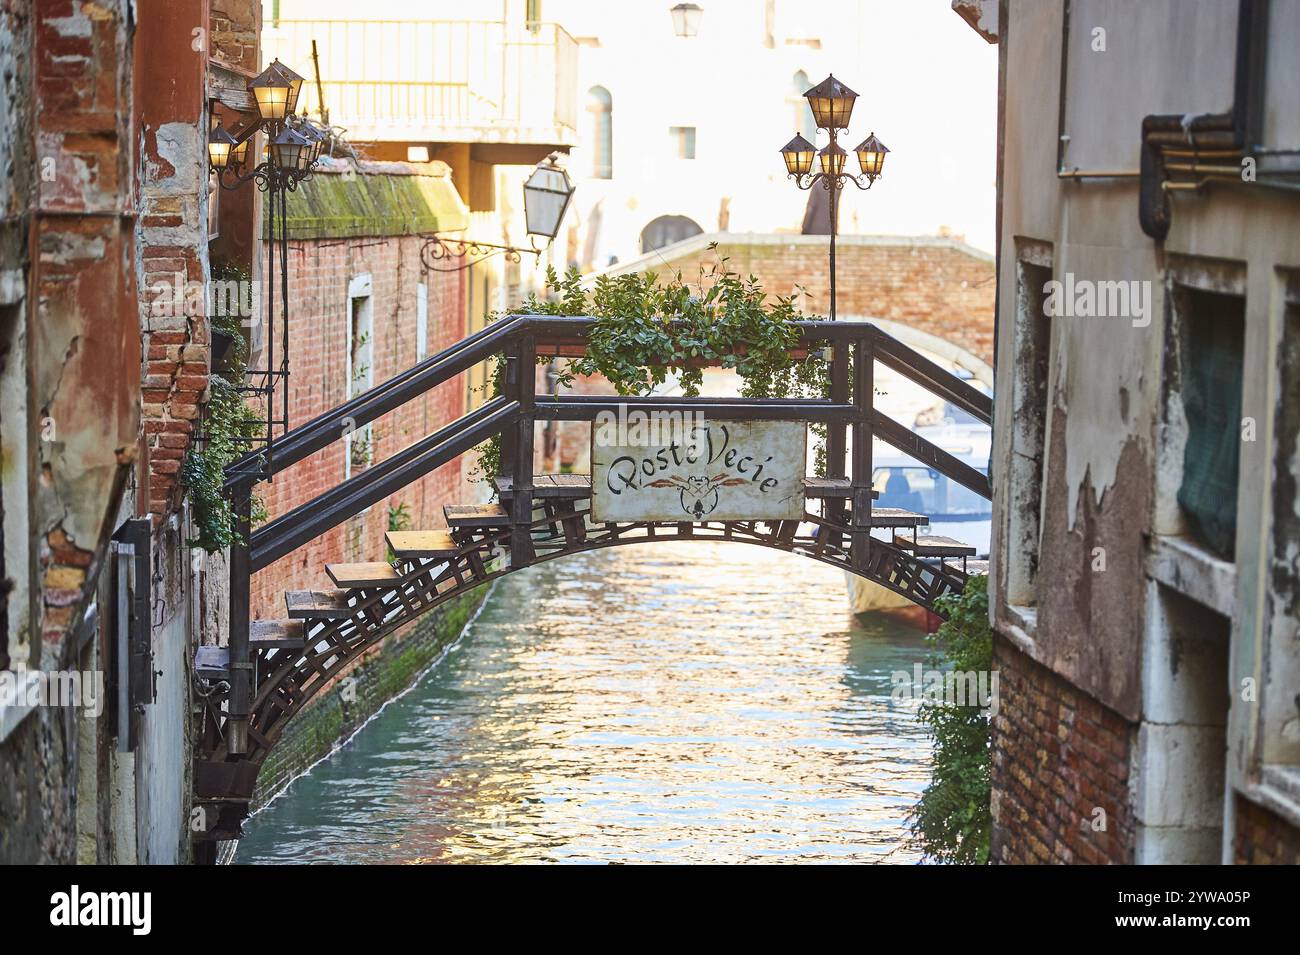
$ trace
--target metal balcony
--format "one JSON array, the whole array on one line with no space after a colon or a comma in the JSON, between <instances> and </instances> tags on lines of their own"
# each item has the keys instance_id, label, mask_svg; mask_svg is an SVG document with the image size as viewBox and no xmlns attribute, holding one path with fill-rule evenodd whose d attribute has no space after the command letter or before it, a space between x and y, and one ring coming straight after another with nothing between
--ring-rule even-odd
<instances>
[{"instance_id":1,"label":"metal balcony","mask_svg":"<svg viewBox=\"0 0 1300 955\"><path fill-rule=\"evenodd\" d=\"M427 20L282 20L268 23L262 35L265 60L277 57L305 77L304 102L314 113L322 93L331 124L345 127L351 141L510 144L566 147L576 142L576 43L559 25ZM318 91L312 47L315 40L321 81Z\"/></svg>"}]
</instances>

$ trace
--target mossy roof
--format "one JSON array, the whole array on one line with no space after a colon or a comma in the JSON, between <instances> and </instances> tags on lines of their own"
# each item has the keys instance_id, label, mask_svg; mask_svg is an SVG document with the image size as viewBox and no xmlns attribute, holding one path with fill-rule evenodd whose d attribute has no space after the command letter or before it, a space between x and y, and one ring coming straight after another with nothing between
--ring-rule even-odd
<instances>
[{"instance_id":1,"label":"mossy roof","mask_svg":"<svg viewBox=\"0 0 1300 955\"><path fill-rule=\"evenodd\" d=\"M469 224L468 211L450 178L445 176L362 171L348 173L318 172L287 195L288 238L296 240L407 235L464 230Z\"/></svg>"}]
</instances>

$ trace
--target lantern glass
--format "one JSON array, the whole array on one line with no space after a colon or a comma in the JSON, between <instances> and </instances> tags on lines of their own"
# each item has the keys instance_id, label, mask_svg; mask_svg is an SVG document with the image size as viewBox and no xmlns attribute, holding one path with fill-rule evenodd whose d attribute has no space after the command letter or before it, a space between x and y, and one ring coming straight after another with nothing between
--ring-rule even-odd
<instances>
[{"instance_id":1,"label":"lantern glass","mask_svg":"<svg viewBox=\"0 0 1300 955\"><path fill-rule=\"evenodd\" d=\"M229 164L237 168L244 167L246 160L251 137L251 133L248 138L237 142L232 148L229 160Z\"/></svg>"},{"instance_id":2,"label":"lantern glass","mask_svg":"<svg viewBox=\"0 0 1300 955\"><path fill-rule=\"evenodd\" d=\"M803 176L809 174L812 170L816 149L815 145L802 136L798 134L780 150L784 160L789 174L797 176Z\"/></svg>"},{"instance_id":3,"label":"lantern glass","mask_svg":"<svg viewBox=\"0 0 1300 955\"><path fill-rule=\"evenodd\" d=\"M211 130L208 143L209 160L212 168L218 170L226 168L230 162L235 145L235 140L231 135L222 125L218 124Z\"/></svg>"},{"instance_id":4,"label":"lantern glass","mask_svg":"<svg viewBox=\"0 0 1300 955\"><path fill-rule=\"evenodd\" d=\"M270 146L271 159L274 165L284 170L299 171L305 168L305 157L309 155L310 143L307 138L292 128L286 127L275 137Z\"/></svg>"},{"instance_id":5,"label":"lantern glass","mask_svg":"<svg viewBox=\"0 0 1300 955\"><path fill-rule=\"evenodd\" d=\"M804 94L808 101L816 123L818 127L826 130L847 128L857 94L831 75L827 79L818 84Z\"/></svg>"},{"instance_id":6,"label":"lantern glass","mask_svg":"<svg viewBox=\"0 0 1300 955\"><path fill-rule=\"evenodd\" d=\"M249 89L253 94L261 119L270 122L282 122L291 111L289 104L289 98L293 88L292 82L281 69L278 59L248 84Z\"/></svg>"},{"instance_id":7,"label":"lantern glass","mask_svg":"<svg viewBox=\"0 0 1300 955\"><path fill-rule=\"evenodd\" d=\"M823 175L830 177L839 176L843 171L847 155L844 150L837 145L831 144L820 151L817 155L819 170Z\"/></svg>"},{"instance_id":8,"label":"lantern glass","mask_svg":"<svg viewBox=\"0 0 1300 955\"><path fill-rule=\"evenodd\" d=\"M697 35L699 23L703 12L702 8L694 3L680 3L670 9L675 35L679 37L693 37Z\"/></svg>"},{"instance_id":9,"label":"lantern glass","mask_svg":"<svg viewBox=\"0 0 1300 955\"><path fill-rule=\"evenodd\" d=\"M872 134L855 149L863 175L873 180L881 174L885 157L889 150Z\"/></svg>"},{"instance_id":10,"label":"lantern glass","mask_svg":"<svg viewBox=\"0 0 1300 955\"><path fill-rule=\"evenodd\" d=\"M302 86L304 81L302 76L298 74L277 59L271 66L277 69L280 75L289 85L289 90L286 101L286 114L292 114L296 112Z\"/></svg>"},{"instance_id":11,"label":"lantern glass","mask_svg":"<svg viewBox=\"0 0 1300 955\"><path fill-rule=\"evenodd\" d=\"M548 157L535 168L524 185L524 195L526 226L527 233L554 239L575 190L565 170L556 164L553 157Z\"/></svg>"}]
</instances>

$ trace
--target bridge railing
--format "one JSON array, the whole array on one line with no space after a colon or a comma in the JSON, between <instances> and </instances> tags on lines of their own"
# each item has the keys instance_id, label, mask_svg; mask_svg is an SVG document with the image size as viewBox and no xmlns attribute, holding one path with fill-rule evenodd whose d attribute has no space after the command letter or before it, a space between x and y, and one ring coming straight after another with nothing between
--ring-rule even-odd
<instances>
[{"instance_id":1,"label":"bridge railing","mask_svg":"<svg viewBox=\"0 0 1300 955\"><path fill-rule=\"evenodd\" d=\"M873 370L876 360L985 423L991 423L992 399L869 323L811 321L798 323L801 347L830 344L832 350L830 399L704 398L669 397L629 398L581 395L537 396L533 371L539 356L557 352L560 344L584 344L596 322L594 318L515 315L503 319L273 441L266 451L240 458L227 469L225 487L233 502L238 542L230 550L230 655L232 680L228 704L227 741L230 754L244 753L252 689L249 673L250 578L253 573L498 434L502 438L502 471L511 477L511 565L517 567L532 562L534 423L539 420L593 421L603 411L693 411L715 420L786 420L825 424L827 432L827 478L847 481L847 495L823 502L830 524L848 529L852 565L865 567L870 548L873 438L877 437L986 498L991 497L987 476L873 408ZM505 357L504 392L478 408L254 531L249 526L254 483L279 472L495 355Z\"/></svg>"}]
</instances>

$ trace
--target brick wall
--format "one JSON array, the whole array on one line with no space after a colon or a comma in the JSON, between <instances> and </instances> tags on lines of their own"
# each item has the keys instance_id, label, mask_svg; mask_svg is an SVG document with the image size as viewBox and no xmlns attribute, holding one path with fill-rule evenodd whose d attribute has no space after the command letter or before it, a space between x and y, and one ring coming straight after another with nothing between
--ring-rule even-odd
<instances>
[{"instance_id":1,"label":"brick wall","mask_svg":"<svg viewBox=\"0 0 1300 955\"><path fill-rule=\"evenodd\" d=\"M841 236L837 248L837 314L860 315L898 321L961 346L991 365L993 349L994 259L946 237L909 238ZM668 278L680 269L686 282L696 282L701 265L707 270L723 255L728 259L727 268L744 276L754 275L771 295L796 295L801 308L809 314L826 314L829 310L828 238L824 237L720 235L716 253L693 245L677 256L667 249L625 267L656 271Z\"/></svg>"},{"instance_id":2,"label":"brick wall","mask_svg":"<svg viewBox=\"0 0 1300 955\"><path fill-rule=\"evenodd\" d=\"M1239 795L1236 799L1236 827L1234 841L1234 863L1239 864L1271 864L1300 865L1300 831L1276 814Z\"/></svg>"},{"instance_id":3,"label":"brick wall","mask_svg":"<svg viewBox=\"0 0 1300 955\"><path fill-rule=\"evenodd\" d=\"M1135 729L1122 718L1035 662L995 633L994 664L999 673L999 701L992 732L992 802L994 825L990 860L999 863L1133 863L1134 823L1129 787L1129 767Z\"/></svg>"},{"instance_id":4,"label":"brick wall","mask_svg":"<svg viewBox=\"0 0 1300 955\"><path fill-rule=\"evenodd\" d=\"M289 255L291 311L290 340L290 427L298 426L348 400L348 353L351 327L349 282L360 275L370 275L372 308L371 381L376 385L413 365L417 359L417 285L423 281L428 287L427 355L433 355L464 337L464 273L424 272L419 259L420 238L407 236L291 241ZM413 529L445 527L441 506L462 500L461 460L457 459L326 533L254 576L252 583L253 617L284 616L283 591L331 585L323 570L326 562L384 560L389 506L407 505ZM466 390L463 374L373 423L373 461L379 462L464 414ZM338 441L277 476L273 483L259 485L257 491L273 519L345 480L345 443Z\"/></svg>"}]
</instances>

